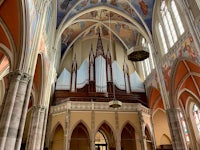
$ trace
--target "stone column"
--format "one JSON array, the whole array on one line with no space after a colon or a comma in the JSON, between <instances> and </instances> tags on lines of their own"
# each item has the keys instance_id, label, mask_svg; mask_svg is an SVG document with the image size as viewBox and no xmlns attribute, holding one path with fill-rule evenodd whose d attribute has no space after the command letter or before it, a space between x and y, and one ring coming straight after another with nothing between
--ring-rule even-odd
<instances>
[{"instance_id":1,"label":"stone column","mask_svg":"<svg viewBox=\"0 0 200 150\"><path fill-rule=\"evenodd\" d=\"M95 114L94 110L92 110L91 115L91 137L90 142L91 150L95 150ZM91 105L93 105L92 108L94 108L94 104Z\"/></svg>"},{"instance_id":2,"label":"stone column","mask_svg":"<svg viewBox=\"0 0 200 150\"><path fill-rule=\"evenodd\" d=\"M116 150L121 150L121 136L119 132L119 119L118 112L116 109L115 113L115 117L116 131Z\"/></svg>"},{"instance_id":3,"label":"stone column","mask_svg":"<svg viewBox=\"0 0 200 150\"><path fill-rule=\"evenodd\" d=\"M179 121L178 112L178 110L174 108L169 108L171 109L167 109L166 112L168 117L168 121L169 125L172 138L172 145L174 150L187 150L187 148L184 138L183 133L182 135L181 125Z\"/></svg>"},{"instance_id":4,"label":"stone column","mask_svg":"<svg viewBox=\"0 0 200 150\"><path fill-rule=\"evenodd\" d=\"M146 145L146 140L145 136L146 138L145 131L145 124L142 114L141 110L138 110L138 114L140 126L141 136L139 137L141 137L140 141L141 145L141 149L144 150L148 149L147 148Z\"/></svg>"},{"instance_id":5,"label":"stone column","mask_svg":"<svg viewBox=\"0 0 200 150\"><path fill-rule=\"evenodd\" d=\"M22 139L25 125L26 119L28 108L30 97L32 86L31 87L32 83L32 80L34 79L30 80L29 84L28 85L27 91L25 97L25 101L23 107L22 114L20 122L19 131L17 137L16 143L15 145L15 149L18 149L19 150L21 146Z\"/></svg>"},{"instance_id":6,"label":"stone column","mask_svg":"<svg viewBox=\"0 0 200 150\"><path fill-rule=\"evenodd\" d=\"M66 114L66 121L65 134L65 147L64 145L65 149L64 147L65 150L69 150L70 146L69 138L69 134L70 122L70 111L68 107Z\"/></svg>"},{"instance_id":7,"label":"stone column","mask_svg":"<svg viewBox=\"0 0 200 150\"><path fill-rule=\"evenodd\" d=\"M153 131L151 136L152 138L153 150L156 150L156 141L155 136L154 125L152 116L152 112L151 114L151 118L150 119L152 128L152 132Z\"/></svg>"},{"instance_id":8,"label":"stone column","mask_svg":"<svg viewBox=\"0 0 200 150\"><path fill-rule=\"evenodd\" d=\"M49 108L46 108L44 116L44 119L43 128L41 140L41 145L40 149L43 150L45 145L45 140L47 129L47 124L48 116L48 112Z\"/></svg>"},{"instance_id":9,"label":"stone column","mask_svg":"<svg viewBox=\"0 0 200 150\"><path fill-rule=\"evenodd\" d=\"M1 118L3 111L3 110L5 103L5 99L7 95L8 91L7 90L9 89L6 89L2 103L2 105L0 107L0 118Z\"/></svg>"},{"instance_id":10,"label":"stone column","mask_svg":"<svg viewBox=\"0 0 200 150\"><path fill-rule=\"evenodd\" d=\"M4 107L2 112L0 128L0 150L6 150L15 149L15 147L16 139L19 133L19 129L21 118L22 113L25 99L27 92L27 86L29 82L30 78L29 75L26 74L21 72L22 71L16 70L18 71L12 72L9 75L10 80L9 81L8 92L5 98L5 102Z\"/></svg>"},{"instance_id":11,"label":"stone column","mask_svg":"<svg viewBox=\"0 0 200 150\"><path fill-rule=\"evenodd\" d=\"M41 106L33 106L33 109L31 118L31 122L29 130L27 142L26 149L31 150L40 150L41 148L42 142L43 125L44 124L46 108Z\"/></svg>"}]
</instances>

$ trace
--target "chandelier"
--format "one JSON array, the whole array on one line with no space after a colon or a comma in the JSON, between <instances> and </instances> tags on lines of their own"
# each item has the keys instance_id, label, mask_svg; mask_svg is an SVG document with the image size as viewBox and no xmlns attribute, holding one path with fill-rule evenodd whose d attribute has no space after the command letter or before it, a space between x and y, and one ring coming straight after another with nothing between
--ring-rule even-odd
<instances>
[{"instance_id":1,"label":"chandelier","mask_svg":"<svg viewBox=\"0 0 200 150\"><path fill-rule=\"evenodd\" d=\"M140 46L136 46L132 49L128 51L128 58L129 60L137 62L138 61L142 61L148 58L149 56L149 52L148 52L146 47L142 46L138 45Z\"/></svg>"},{"instance_id":2,"label":"chandelier","mask_svg":"<svg viewBox=\"0 0 200 150\"><path fill-rule=\"evenodd\" d=\"M115 94L115 86L113 81L113 100L109 101L109 107L113 108L117 108L121 107L122 103L122 102L116 99ZM110 39L109 40L110 44L109 44L111 47L111 24L110 26L111 22L110 13L109 11L109 18L108 16L109 20L109 30L110 36L109 37Z\"/></svg>"}]
</instances>

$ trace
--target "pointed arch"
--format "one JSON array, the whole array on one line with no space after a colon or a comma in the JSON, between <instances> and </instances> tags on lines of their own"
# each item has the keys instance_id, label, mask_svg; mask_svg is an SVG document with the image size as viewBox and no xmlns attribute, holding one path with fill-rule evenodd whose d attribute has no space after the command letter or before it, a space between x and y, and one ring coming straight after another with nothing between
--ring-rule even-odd
<instances>
[{"instance_id":1,"label":"pointed arch","mask_svg":"<svg viewBox=\"0 0 200 150\"><path fill-rule=\"evenodd\" d=\"M55 127L54 133L52 137L51 146L51 150L58 150L56 149L64 150L64 130L61 124L59 122L59 125L58 123L56 127L55 125L56 129Z\"/></svg>"},{"instance_id":2,"label":"pointed arch","mask_svg":"<svg viewBox=\"0 0 200 150\"><path fill-rule=\"evenodd\" d=\"M172 66L171 72L172 72L171 76L171 80L170 83L171 83L169 92L170 98L173 101L170 101L170 105L173 107L178 107L178 102L179 98L183 97L183 95L187 93L189 94L194 93L191 95L196 95L196 97L200 97L200 90L198 86L200 83L200 67L196 62L192 61L187 58L180 58L176 60Z\"/></svg>"},{"instance_id":3,"label":"pointed arch","mask_svg":"<svg viewBox=\"0 0 200 150\"><path fill-rule=\"evenodd\" d=\"M129 124L134 128L136 135L140 136L139 135L139 133L138 129L135 124L133 124L130 120L126 120L128 121L124 122L122 126L119 131L119 132L121 136L122 131L127 124Z\"/></svg>"},{"instance_id":4,"label":"pointed arch","mask_svg":"<svg viewBox=\"0 0 200 150\"><path fill-rule=\"evenodd\" d=\"M185 88L181 90L180 91L178 94L178 101L175 101L174 104L175 107L178 108L180 107L180 103L181 103L181 107L182 105L184 110L185 110L187 106L187 104L190 99L195 99L199 104L200 101L197 95L190 90Z\"/></svg>"},{"instance_id":5,"label":"pointed arch","mask_svg":"<svg viewBox=\"0 0 200 150\"><path fill-rule=\"evenodd\" d=\"M153 109L153 111L157 109L157 108L161 108L164 109L164 106L162 98L160 91L156 88L155 87L151 87L150 89L149 100L149 104L148 104L151 109Z\"/></svg>"},{"instance_id":6,"label":"pointed arch","mask_svg":"<svg viewBox=\"0 0 200 150\"><path fill-rule=\"evenodd\" d=\"M70 138L70 150L77 150L81 149L82 150L86 150L90 149L90 136L88 131L86 127L82 122L83 121L79 121L79 122L73 130L71 130L72 132Z\"/></svg>"},{"instance_id":7,"label":"pointed arch","mask_svg":"<svg viewBox=\"0 0 200 150\"><path fill-rule=\"evenodd\" d=\"M101 121L98 125L95 130L95 134L97 132L100 127L104 124L107 124L110 128L113 133L114 133L114 129L111 123L110 123L106 120L102 120L104 121Z\"/></svg>"},{"instance_id":8,"label":"pointed arch","mask_svg":"<svg viewBox=\"0 0 200 150\"><path fill-rule=\"evenodd\" d=\"M64 20L59 26L57 30L56 38L57 40L55 42L55 47L57 47L58 42L59 44L59 40L61 36L61 35L64 31L67 28L78 18L82 15L98 9L103 9L108 10L112 12L114 12L121 16L123 16L123 17L128 19L132 24L136 26L142 35L149 41L151 41L151 39L150 35L151 35L149 30L144 30L147 29L147 28L144 29L141 24L140 24L133 18L125 13L121 11L116 9L117 8L112 8L105 5L101 5L103 6L97 6L89 8L88 8L80 13L76 14L76 15L69 19L67 23L66 24ZM143 21L145 28L146 26L146 25Z\"/></svg>"},{"instance_id":9,"label":"pointed arch","mask_svg":"<svg viewBox=\"0 0 200 150\"><path fill-rule=\"evenodd\" d=\"M190 111L190 109L191 103L196 104L200 109L200 100L199 102L198 98L191 96L190 95L187 99L186 103L185 108L182 108L185 110L187 117L189 117Z\"/></svg>"},{"instance_id":10,"label":"pointed arch","mask_svg":"<svg viewBox=\"0 0 200 150\"><path fill-rule=\"evenodd\" d=\"M160 145L167 145L172 143L172 142L168 135L165 134L164 133L160 139Z\"/></svg>"},{"instance_id":11,"label":"pointed arch","mask_svg":"<svg viewBox=\"0 0 200 150\"><path fill-rule=\"evenodd\" d=\"M152 116L152 118L155 114L156 113L159 111L162 111L160 112L166 113L164 109L160 108L157 108L157 109L153 111Z\"/></svg>"},{"instance_id":12,"label":"pointed arch","mask_svg":"<svg viewBox=\"0 0 200 150\"><path fill-rule=\"evenodd\" d=\"M40 105L44 105L44 103L45 103L43 98L42 98L44 95L45 87L46 89L45 84L47 79L46 72L46 68L47 70L45 63L45 59L43 54L38 54L38 56L35 72L34 77L34 81L35 93L37 90L37 96L38 94L37 101L36 99L35 104Z\"/></svg>"},{"instance_id":13,"label":"pointed arch","mask_svg":"<svg viewBox=\"0 0 200 150\"><path fill-rule=\"evenodd\" d=\"M102 131L100 132L103 133L105 137L106 138L108 143L107 142L109 149L116 148L116 142L115 144L116 139L116 135L114 131L115 131L111 124L107 121L105 120L103 120L98 126L95 131L96 134L98 131Z\"/></svg>"},{"instance_id":14,"label":"pointed arch","mask_svg":"<svg viewBox=\"0 0 200 150\"><path fill-rule=\"evenodd\" d=\"M161 140L162 135L165 134L169 137L171 136L170 133L169 126L167 118L167 116L164 110L160 108L159 108L155 110L152 115L152 120L154 127L153 125L155 138L156 144L157 148L158 147L163 144L169 144L168 142L166 143L161 143L160 138Z\"/></svg>"},{"instance_id":15,"label":"pointed arch","mask_svg":"<svg viewBox=\"0 0 200 150\"><path fill-rule=\"evenodd\" d=\"M129 150L136 149L136 141L137 139L136 138L135 129L128 121L123 128L121 134L121 149L124 150Z\"/></svg>"},{"instance_id":16,"label":"pointed arch","mask_svg":"<svg viewBox=\"0 0 200 150\"><path fill-rule=\"evenodd\" d=\"M49 139L50 143L52 143L53 137L55 133L56 128L60 125L63 129L64 131L64 129L60 121L58 121L54 126L50 134L50 138Z\"/></svg>"},{"instance_id":17,"label":"pointed arch","mask_svg":"<svg viewBox=\"0 0 200 150\"><path fill-rule=\"evenodd\" d=\"M89 138L91 139L91 134L90 129L86 122L84 120L80 120L78 121L74 124L73 125L70 130L69 135L69 137L71 137L74 130L79 124L82 124L86 129L88 133Z\"/></svg>"},{"instance_id":18,"label":"pointed arch","mask_svg":"<svg viewBox=\"0 0 200 150\"><path fill-rule=\"evenodd\" d=\"M9 70L12 71L13 70L14 62L14 58L13 54L8 47L7 48L4 44L0 43L0 55L2 52L2 55L6 56L8 60L9 64L8 62L9 68Z\"/></svg>"}]
</instances>

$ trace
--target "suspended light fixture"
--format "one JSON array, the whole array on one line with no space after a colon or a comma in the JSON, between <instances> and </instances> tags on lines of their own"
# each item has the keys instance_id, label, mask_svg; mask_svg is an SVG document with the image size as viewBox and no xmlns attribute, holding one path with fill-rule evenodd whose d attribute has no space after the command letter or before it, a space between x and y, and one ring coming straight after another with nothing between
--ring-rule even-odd
<instances>
[{"instance_id":1,"label":"suspended light fixture","mask_svg":"<svg viewBox=\"0 0 200 150\"><path fill-rule=\"evenodd\" d=\"M113 84L113 100L109 101L109 107L113 108L117 108L121 107L122 103L122 102L116 99L115 94L115 90L114 81ZM110 40L109 38L110 44L109 43L110 46L110 50L111 48L111 28L110 23L111 25L110 11L109 14L109 30L110 38L109 36Z\"/></svg>"},{"instance_id":2,"label":"suspended light fixture","mask_svg":"<svg viewBox=\"0 0 200 150\"><path fill-rule=\"evenodd\" d=\"M128 54L128 59L132 61L137 61L135 62L139 61L142 61L148 58L149 56L149 52L148 52L146 47L139 45L137 46L136 46L133 48L129 50L127 54Z\"/></svg>"},{"instance_id":3,"label":"suspended light fixture","mask_svg":"<svg viewBox=\"0 0 200 150\"><path fill-rule=\"evenodd\" d=\"M137 62L138 61L142 61L148 58L149 57L149 53L147 48L148 47L144 46L143 40L140 46L140 44L135 46L129 50L128 51L127 53L128 57L129 60ZM140 4L141 5L145 2L141 1ZM131 12L133 17L133 15L134 15L132 10ZM144 11L143 13L145 14ZM144 41L145 43L145 40Z\"/></svg>"},{"instance_id":4,"label":"suspended light fixture","mask_svg":"<svg viewBox=\"0 0 200 150\"><path fill-rule=\"evenodd\" d=\"M109 102L109 106L112 108L117 108L121 107L122 103L122 102L116 99L113 99L113 100Z\"/></svg>"}]
</instances>

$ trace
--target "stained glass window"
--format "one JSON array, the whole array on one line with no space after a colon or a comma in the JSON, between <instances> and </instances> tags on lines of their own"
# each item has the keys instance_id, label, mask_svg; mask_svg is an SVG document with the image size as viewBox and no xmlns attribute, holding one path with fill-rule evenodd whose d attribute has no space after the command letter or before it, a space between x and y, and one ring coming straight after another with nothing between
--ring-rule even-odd
<instances>
[{"instance_id":1,"label":"stained glass window","mask_svg":"<svg viewBox=\"0 0 200 150\"><path fill-rule=\"evenodd\" d=\"M184 119L183 115L180 111L180 120L182 125L183 131L185 136L186 142L190 142L188 131L185 120Z\"/></svg>"},{"instance_id":2,"label":"stained glass window","mask_svg":"<svg viewBox=\"0 0 200 150\"><path fill-rule=\"evenodd\" d=\"M195 120L196 126L198 130L198 131L200 135L200 114L199 107L195 104L194 103L193 110L193 115Z\"/></svg>"}]
</instances>

